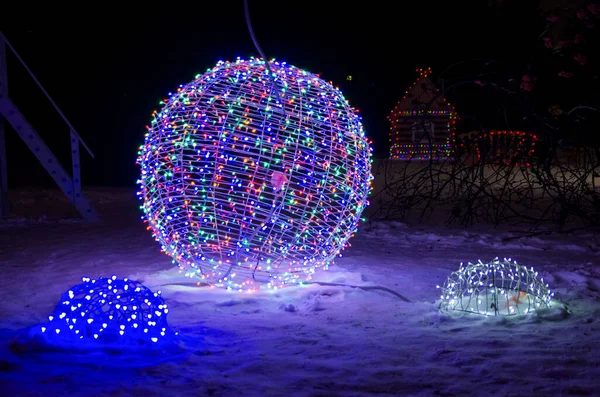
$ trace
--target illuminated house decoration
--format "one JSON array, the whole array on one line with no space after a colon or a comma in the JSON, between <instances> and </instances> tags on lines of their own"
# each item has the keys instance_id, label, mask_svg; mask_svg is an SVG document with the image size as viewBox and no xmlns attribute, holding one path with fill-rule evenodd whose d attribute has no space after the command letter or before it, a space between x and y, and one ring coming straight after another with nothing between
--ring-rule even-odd
<instances>
[{"instance_id":1,"label":"illuminated house decoration","mask_svg":"<svg viewBox=\"0 0 600 397\"><path fill-rule=\"evenodd\" d=\"M358 115L339 90L315 75L284 63L270 61L268 70L263 59L222 62L179 89L163 102L163 109L154 113L138 158L141 169L139 194L145 219L156 240L186 275L198 277L204 283L239 291L251 291L260 288L275 288L309 279L317 268L326 268L347 244L357 227L371 189L371 148Z\"/></svg>"},{"instance_id":2,"label":"illuminated house decoration","mask_svg":"<svg viewBox=\"0 0 600 397\"><path fill-rule=\"evenodd\" d=\"M487 164L522 165L527 166L535 152L535 147L539 140L538 136L529 132L506 130L497 130L493 131L475 131L468 133L464 133L456 136L456 151L458 156L467 155L475 155L478 162L482 162Z\"/></svg>"},{"instance_id":3,"label":"illuminated house decoration","mask_svg":"<svg viewBox=\"0 0 600 397\"><path fill-rule=\"evenodd\" d=\"M457 118L456 110L442 97L438 97L439 91L429 77L431 73L431 68L425 69L416 69L420 76L406 91L404 95L387 117L391 124L390 139L390 158L406 160L415 159L426 160L432 158L436 159L448 157L451 153Z\"/></svg>"},{"instance_id":4,"label":"illuminated house decoration","mask_svg":"<svg viewBox=\"0 0 600 397\"><path fill-rule=\"evenodd\" d=\"M452 311L459 311L484 315L512 315L529 313L538 309L550 307L554 293L549 290L548 284L544 284L543 278L538 278L538 272L519 264L509 258L501 261L497 258L487 264L480 261L476 263L461 264L459 270L452 273L442 287L437 286L441 291L441 300L440 309L447 312Z\"/></svg>"},{"instance_id":5,"label":"illuminated house decoration","mask_svg":"<svg viewBox=\"0 0 600 397\"><path fill-rule=\"evenodd\" d=\"M122 279L113 276L109 278L100 278L96 280L84 277L81 283L71 288L63 294L48 322L33 328L33 332L51 345L79 347L149 347L162 346L166 342L171 342L176 334L168 327L167 318L168 309L159 292L154 293L137 281Z\"/></svg>"}]
</instances>

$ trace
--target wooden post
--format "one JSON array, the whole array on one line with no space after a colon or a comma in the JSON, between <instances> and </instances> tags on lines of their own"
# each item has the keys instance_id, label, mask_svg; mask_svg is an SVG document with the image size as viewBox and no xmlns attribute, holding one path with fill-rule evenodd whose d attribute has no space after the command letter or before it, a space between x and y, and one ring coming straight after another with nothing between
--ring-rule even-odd
<instances>
[{"instance_id":1,"label":"wooden post","mask_svg":"<svg viewBox=\"0 0 600 397\"><path fill-rule=\"evenodd\" d=\"M4 218L8 217L9 213L8 198L8 183L6 150L5 129L5 119L0 112L0 221ZM1 33L0 36L0 99L8 96L7 62L6 59L7 52L4 37Z\"/></svg>"}]
</instances>

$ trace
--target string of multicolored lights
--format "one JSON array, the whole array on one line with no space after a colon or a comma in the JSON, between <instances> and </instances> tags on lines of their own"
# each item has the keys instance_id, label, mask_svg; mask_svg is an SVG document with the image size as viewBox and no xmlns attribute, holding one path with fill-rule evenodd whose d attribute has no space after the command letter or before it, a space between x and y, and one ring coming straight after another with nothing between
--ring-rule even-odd
<instances>
[{"instance_id":1,"label":"string of multicolored lights","mask_svg":"<svg viewBox=\"0 0 600 397\"><path fill-rule=\"evenodd\" d=\"M141 166L140 195L145 220L154 237L187 275L200 277L202 282L235 290L252 291L261 287L272 288L309 279L318 267L327 267L344 248L356 230L371 189L371 148L363 129L361 119L339 90L315 75L284 63L269 61L271 73L262 59L238 60L234 62L221 62L161 102L162 110L155 111L137 160Z\"/></svg>"},{"instance_id":2,"label":"string of multicolored lights","mask_svg":"<svg viewBox=\"0 0 600 397\"><path fill-rule=\"evenodd\" d=\"M394 108L388 117L391 124L390 131L390 158L406 160L415 159L427 160L431 158L436 159L450 157L455 134L457 115L455 109L443 97L438 101L443 104L443 108L436 108L438 102L434 103L433 109L427 110L412 105L408 108L400 108L417 84L427 81L434 92L438 93L439 89L435 88L428 78L431 73L431 68L424 69L420 68L416 70L419 74L418 78L405 92L403 97ZM408 120L412 121L421 120L428 120L437 125L442 125L445 131L442 139L433 139L428 143L416 143L409 139L411 126Z\"/></svg>"}]
</instances>

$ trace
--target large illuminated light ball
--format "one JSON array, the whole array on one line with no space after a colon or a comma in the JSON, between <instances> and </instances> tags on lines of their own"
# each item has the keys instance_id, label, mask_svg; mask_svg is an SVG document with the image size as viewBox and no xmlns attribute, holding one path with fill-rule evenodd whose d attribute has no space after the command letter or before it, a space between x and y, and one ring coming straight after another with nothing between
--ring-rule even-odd
<instances>
[{"instance_id":1,"label":"large illuminated light ball","mask_svg":"<svg viewBox=\"0 0 600 397\"><path fill-rule=\"evenodd\" d=\"M155 111L137 160L141 167L140 196L144 218L162 248L188 276L199 276L202 282L231 289L249 291L264 287L273 288L309 279L316 269L330 265L357 229L371 189L371 148L359 116L339 90L316 75L284 63L269 61L269 69L262 59L254 59L220 63L164 99L162 109Z\"/></svg>"}]
</instances>

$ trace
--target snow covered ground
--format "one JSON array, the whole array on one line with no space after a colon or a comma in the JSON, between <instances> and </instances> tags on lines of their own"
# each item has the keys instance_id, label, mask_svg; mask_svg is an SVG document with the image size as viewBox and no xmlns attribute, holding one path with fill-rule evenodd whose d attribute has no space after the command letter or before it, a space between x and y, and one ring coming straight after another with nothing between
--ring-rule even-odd
<instances>
[{"instance_id":1,"label":"snow covered ground","mask_svg":"<svg viewBox=\"0 0 600 397\"><path fill-rule=\"evenodd\" d=\"M410 299L409 303L386 291L316 285L249 294L175 284L180 276L141 223L134 190L100 189L88 193L105 221L95 225L55 217L69 208L58 194L39 191L12 192L15 217L0 226L0 395L9 396L321 396L399 395L404 396L512 396L530 392L540 396L600 395L600 245L598 237L584 231L563 235L551 233L519 238L514 230L478 226L467 230L386 222L364 224L336 266L317 275L317 280L354 285L387 287ZM170 308L168 322L181 336L180 349L159 354L94 352L88 354L38 349L15 342L26 329L47 319L62 293L85 277L113 276L137 279L153 290L160 289ZM563 304L531 315L515 317L450 316L439 313L437 288L462 261L491 260L496 256L512 258L539 271ZM52 214L47 218L38 218L43 213Z\"/></svg>"}]
</instances>

